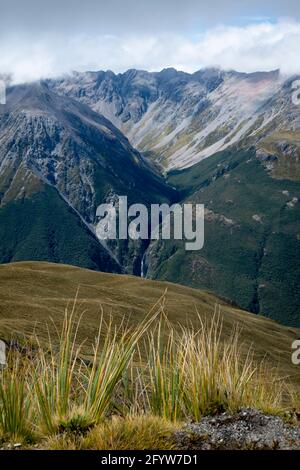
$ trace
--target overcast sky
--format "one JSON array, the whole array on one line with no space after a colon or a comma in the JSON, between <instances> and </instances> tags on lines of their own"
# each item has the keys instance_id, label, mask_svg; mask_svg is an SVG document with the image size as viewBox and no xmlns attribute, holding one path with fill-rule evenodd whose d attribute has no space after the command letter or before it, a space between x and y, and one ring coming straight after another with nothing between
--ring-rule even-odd
<instances>
[{"instance_id":1,"label":"overcast sky","mask_svg":"<svg viewBox=\"0 0 300 470\"><path fill-rule=\"evenodd\" d=\"M10 73L16 82L63 74L72 71L109 69L119 72L131 68L158 70L170 66L188 71L192 71L209 66L219 66L223 68L244 71L269 70L280 68L285 73L300 72L300 0L225 0L174 0L54 0L50 1L34 0L0 0L0 73Z\"/></svg>"}]
</instances>

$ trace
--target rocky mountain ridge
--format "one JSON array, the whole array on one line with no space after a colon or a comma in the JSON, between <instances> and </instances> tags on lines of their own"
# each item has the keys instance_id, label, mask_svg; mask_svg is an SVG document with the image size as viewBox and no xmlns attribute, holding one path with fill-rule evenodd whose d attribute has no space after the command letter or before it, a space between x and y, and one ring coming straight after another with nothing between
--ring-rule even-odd
<instances>
[{"instance_id":1,"label":"rocky mountain ridge","mask_svg":"<svg viewBox=\"0 0 300 470\"><path fill-rule=\"evenodd\" d=\"M53 188L51 195L56 194L72 211L97 242L96 229L97 224L96 211L99 204L110 201L115 195L128 194L129 203L141 202L147 204L157 201L169 200L174 191L166 186L162 178L156 174L138 152L130 144L124 135L103 116L93 111L87 106L68 97L59 96L49 89L45 83L36 83L8 88L7 103L0 111L0 201L4 212L10 204L22 204L47 189L49 198L49 187ZM123 270L124 258L100 240L101 246L113 260L113 264L119 265L119 270ZM128 261L128 270L133 270L134 259ZM10 255L4 254L4 261ZM125 246L124 251L129 251Z\"/></svg>"},{"instance_id":2,"label":"rocky mountain ridge","mask_svg":"<svg viewBox=\"0 0 300 470\"><path fill-rule=\"evenodd\" d=\"M299 107L292 104L292 83L297 77L290 78L281 76L279 71L246 74L233 71L228 72L217 69L206 69L190 74L170 69L166 69L160 72L151 73L138 70L130 70L122 74L115 74L111 71L79 73L53 81L49 81L49 85L59 94L70 96L88 105L108 118L128 137L132 145L167 170L188 167L215 153L237 145L241 146L243 141L261 145L266 151L271 152L270 141L286 155L285 147L286 139L280 139L280 134L285 132L294 149L287 151L293 154L293 158L299 158L297 147L299 137L300 121Z\"/></svg>"}]
</instances>

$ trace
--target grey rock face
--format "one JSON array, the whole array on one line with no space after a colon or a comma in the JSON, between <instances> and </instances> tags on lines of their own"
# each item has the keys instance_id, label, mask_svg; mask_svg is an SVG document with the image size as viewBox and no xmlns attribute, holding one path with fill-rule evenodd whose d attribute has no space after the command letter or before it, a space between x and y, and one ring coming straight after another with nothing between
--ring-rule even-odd
<instances>
[{"instance_id":1,"label":"grey rock face","mask_svg":"<svg viewBox=\"0 0 300 470\"><path fill-rule=\"evenodd\" d=\"M109 200L111 194L120 195L128 195L129 203L151 203L166 199L175 191L168 188L161 177L155 174L139 153L130 144L126 137L107 119L87 106L68 97L58 96L43 82L8 88L7 105L0 109L0 202L2 206L12 201L28 197L40 189L38 182L54 187L61 197L80 218L96 238L96 209L98 205ZM102 244L111 256L115 257L106 244ZM126 260L130 272L133 261Z\"/></svg>"},{"instance_id":2,"label":"grey rock face","mask_svg":"<svg viewBox=\"0 0 300 470\"><path fill-rule=\"evenodd\" d=\"M167 69L157 73L149 73L144 71L130 70L123 74L116 75L110 72L77 73L64 79L48 82L50 87L60 94L73 97L88 105L108 118L128 137L133 146L146 153L167 169L188 167L217 152L245 141L245 145L255 145L275 134L275 145L282 131L297 132L300 128L300 116L299 107L292 105L292 79L285 81L277 72L244 74L235 72L226 72L215 69L205 69L192 74L179 72L174 69ZM290 153L295 151L292 142L287 142L292 148Z\"/></svg>"}]
</instances>

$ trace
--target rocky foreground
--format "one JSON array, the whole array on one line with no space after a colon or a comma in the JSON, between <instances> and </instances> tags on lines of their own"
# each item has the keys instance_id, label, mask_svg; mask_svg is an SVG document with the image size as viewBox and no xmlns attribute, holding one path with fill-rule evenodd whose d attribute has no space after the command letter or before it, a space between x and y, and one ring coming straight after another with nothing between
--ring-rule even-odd
<instances>
[{"instance_id":1,"label":"rocky foreground","mask_svg":"<svg viewBox=\"0 0 300 470\"><path fill-rule=\"evenodd\" d=\"M243 409L234 415L227 412L215 417L206 417L202 419L200 423L191 423L175 434L176 447L181 449L198 450L300 450L300 425L290 425L280 417L268 415L253 409Z\"/></svg>"}]
</instances>

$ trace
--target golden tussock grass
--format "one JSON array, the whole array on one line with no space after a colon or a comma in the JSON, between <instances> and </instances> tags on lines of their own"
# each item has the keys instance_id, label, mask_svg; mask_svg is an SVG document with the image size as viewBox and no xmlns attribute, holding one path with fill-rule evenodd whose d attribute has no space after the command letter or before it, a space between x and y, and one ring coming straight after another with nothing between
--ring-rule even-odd
<instances>
[{"instance_id":1,"label":"golden tussock grass","mask_svg":"<svg viewBox=\"0 0 300 470\"><path fill-rule=\"evenodd\" d=\"M159 299L139 325L133 327L122 321L117 326L102 314L97 335L91 348L92 352L88 362L82 354L84 343L79 340L78 333L84 317L76 313L77 299L66 309L61 329L56 331L56 336L49 328L48 341L41 344L39 337L33 338L34 349L29 357L13 351L9 353L8 367L0 373L0 430L3 439L27 442L43 440L44 446L53 449L77 448L96 449L168 449L172 444L169 437L180 423L200 420L202 416L228 410L235 411L242 407L254 407L267 412L280 413L296 403L297 394L266 360L257 361L251 348L245 351L239 326L233 325L231 333L224 336L221 311L216 312L208 322L198 315L198 324L175 329L165 314L165 295Z\"/></svg>"}]
</instances>

